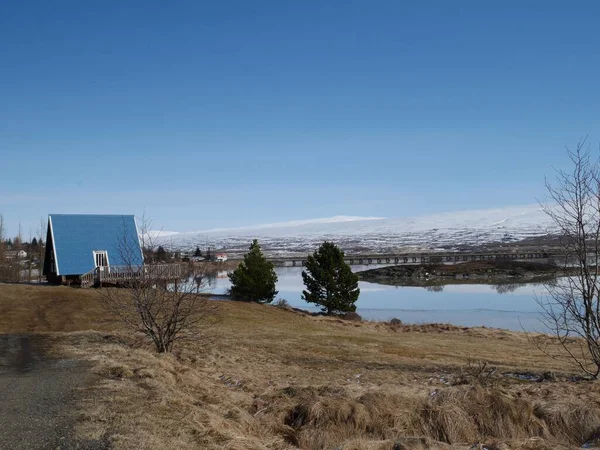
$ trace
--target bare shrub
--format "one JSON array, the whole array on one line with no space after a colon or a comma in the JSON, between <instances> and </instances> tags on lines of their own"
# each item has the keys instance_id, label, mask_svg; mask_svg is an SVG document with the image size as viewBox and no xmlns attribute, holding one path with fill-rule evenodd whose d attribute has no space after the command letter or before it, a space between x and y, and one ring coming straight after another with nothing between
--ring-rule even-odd
<instances>
[{"instance_id":1,"label":"bare shrub","mask_svg":"<svg viewBox=\"0 0 600 450\"><path fill-rule=\"evenodd\" d=\"M2 280L2 272L3 272L6 260L5 247L5 238L4 233L5 235L4 226L4 219L1 213L0 215L0 280Z\"/></svg>"},{"instance_id":2,"label":"bare shrub","mask_svg":"<svg viewBox=\"0 0 600 450\"><path fill-rule=\"evenodd\" d=\"M206 339L206 329L216 322L218 311L218 303L199 293L208 285L207 264L163 264L159 263L139 264L139 247L132 244L132 238L125 233L120 239L119 248L121 259L126 265L117 269L125 275L117 288L103 288L99 290L100 296L107 309L118 316L129 328L148 337L152 341L158 353L171 352L175 343L184 340L198 340ZM154 244L148 233L149 222L144 219L141 233L142 247L147 250L153 250Z\"/></svg>"},{"instance_id":3,"label":"bare shrub","mask_svg":"<svg viewBox=\"0 0 600 450\"><path fill-rule=\"evenodd\" d=\"M548 284L546 288L548 295L536 299L543 312L543 322L558 339L547 343L557 342L559 345L550 345L540 348L547 354L555 358L565 358L590 377L597 378L600 373L600 283L598 262L600 258L600 163L596 160L591 158L590 147L585 140L578 143L574 150L567 148L567 154L571 162L570 171L557 170L555 184L545 181L550 203L541 206L559 230L559 247L564 256L562 265L565 269L565 277L562 282Z\"/></svg>"},{"instance_id":4,"label":"bare shrub","mask_svg":"<svg viewBox=\"0 0 600 450\"><path fill-rule=\"evenodd\" d=\"M5 233L4 218L0 213L0 281L11 282L16 282L21 281L21 268L20 263L16 258L8 257L6 241L7 237Z\"/></svg>"},{"instance_id":5,"label":"bare shrub","mask_svg":"<svg viewBox=\"0 0 600 450\"><path fill-rule=\"evenodd\" d=\"M272 304L273 306L284 309L289 309L292 307L291 306L287 300L282 298L279 298Z\"/></svg>"},{"instance_id":6,"label":"bare shrub","mask_svg":"<svg viewBox=\"0 0 600 450\"><path fill-rule=\"evenodd\" d=\"M175 343L184 340L202 340L206 328L216 323L218 311L218 303L196 293L195 288L191 283L179 282L168 284L151 277L142 277L127 282L120 288L103 288L99 291L103 302L109 311L116 314L129 328L146 336L152 341L159 353L172 351Z\"/></svg>"},{"instance_id":7,"label":"bare shrub","mask_svg":"<svg viewBox=\"0 0 600 450\"><path fill-rule=\"evenodd\" d=\"M346 320L351 321L358 322L362 321L362 317L357 313L353 311L349 312L345 312L342 316L343 319Z\"/></svg>"},{"instance_id":8,"label":"bare shrub","mask_svg":"<svg viewBox=\"0 0 600 450\"><path fill-rule=\"evenodd\" d=\"M490 367L486 361L476 360L469 359L466 365L463 367L459 376L459 381L471 384L476 384L481 386L485 386L491 383L494 375L497 371L497 367Z\"/></svg>"}]
</instances>

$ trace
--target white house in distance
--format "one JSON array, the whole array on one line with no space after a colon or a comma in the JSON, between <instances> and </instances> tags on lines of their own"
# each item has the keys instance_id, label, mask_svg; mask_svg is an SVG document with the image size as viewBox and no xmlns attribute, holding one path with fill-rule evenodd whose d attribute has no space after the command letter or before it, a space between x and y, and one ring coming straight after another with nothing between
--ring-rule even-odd
<instances>
[{"instance_id":1,"label":"white house in distance","mask_svg":"<svg viewBox=\"0 0 600 450\"><path fill-rule=\"evenodd\" d=\"M223 262L227 261L228 258L226 253L216 253L215 256L215 261L218 262Z\"/></svg>"},{"instance_id":2,"label":"white house in distance","mask_svg":"<svg viewBox=\"0 0 600 450\"><path fill-rule=\"evenodd\" d=\"M28 255L26 251L22 250L17 251L13 250L14 251L7 251L5 254L5 258L8 260L17 260L15 259L21 260L26 259Z\"/></svg>"}]
</instances>

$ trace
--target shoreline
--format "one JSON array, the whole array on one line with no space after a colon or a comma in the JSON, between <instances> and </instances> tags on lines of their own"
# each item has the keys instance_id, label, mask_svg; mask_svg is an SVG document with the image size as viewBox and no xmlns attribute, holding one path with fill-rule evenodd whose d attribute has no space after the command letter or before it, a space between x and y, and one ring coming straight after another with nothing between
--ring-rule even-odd
<instances>
[{"instance_id":1,"label":"shoreline","mask_svg":"<svg viewBox=\"0 0 600 450\"><path fill-rule=\"evenodd\" d=\"M566 270L553 265L541 263L509 261L487 261L485 262L467 262L453 265L435 264L404 266L393 266L378 268L357 272L360 281L397 286L431 287L455 284L472 284L505 285L539 283L549 282L567 274Z\"/></svg>"}]
</instances>

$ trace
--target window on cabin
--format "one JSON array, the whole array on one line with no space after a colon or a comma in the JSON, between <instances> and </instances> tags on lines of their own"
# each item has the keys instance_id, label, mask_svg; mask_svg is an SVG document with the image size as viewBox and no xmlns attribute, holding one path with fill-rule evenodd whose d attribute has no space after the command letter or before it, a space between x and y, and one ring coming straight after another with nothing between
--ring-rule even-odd
<instances>
[{"instance_id":1,"label":"window on cabin","mask_svg":"<svg viewBox=\"0 0 600 450\"><path fill-rule=\"evenodd\" d=\"M94 255L96 267L108 267L108 256L106 251L94 251Z\"/></svg>"}]
</instances>

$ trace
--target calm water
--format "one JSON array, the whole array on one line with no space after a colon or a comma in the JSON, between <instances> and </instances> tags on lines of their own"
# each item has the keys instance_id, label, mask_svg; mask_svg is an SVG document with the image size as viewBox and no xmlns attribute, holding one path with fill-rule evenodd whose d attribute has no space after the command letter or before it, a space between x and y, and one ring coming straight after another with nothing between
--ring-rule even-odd
<instances>
[{"instance_id":1,"label":"calm water","mask_svg":"<svg viewBox=\"0 0 600 450\"><path fill-rule=\"evenodd\" d=\"M440 293L421 287L398 287L364 282L360 282L361 293L357 305L357 311L362 317L372 320L388 320L395 317L406 323L426 323L437 322L468 326L485 326L515 330L544 331L545 329L539 321L539 308L533 296L545 293L542 285L520 285L510 292L499 293L493 285L446 285ZM277 286L279 293L277 297L286 299L292 306L318 312L316 307L312 306L301 299L301 293L304 287L301 276L302 268L298 267L276 269L279 279ZM224 294L230 286L226 273L222 272L216 280L212 280L211 291L216 294ZM353 270L360 271L367 267L353 266Z\"/></svg>"}]
</instances>

